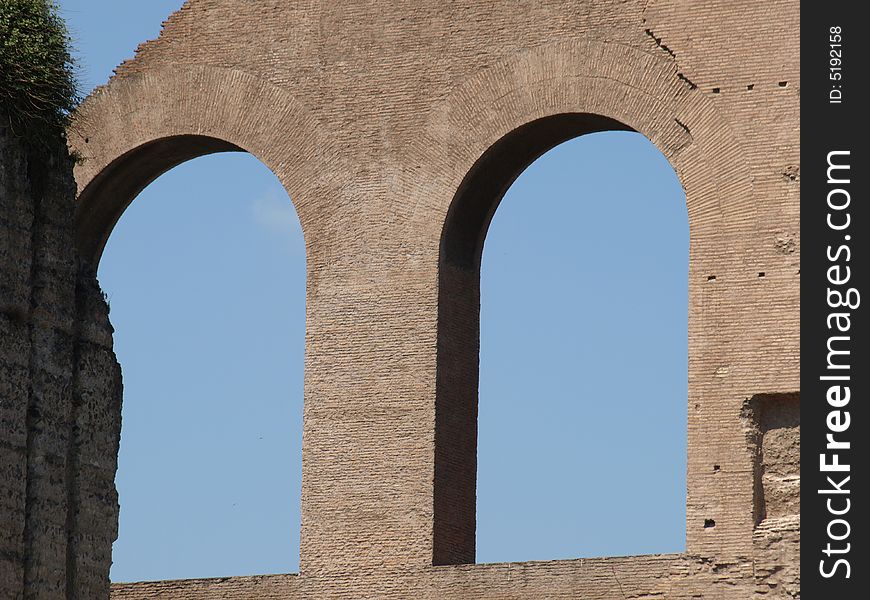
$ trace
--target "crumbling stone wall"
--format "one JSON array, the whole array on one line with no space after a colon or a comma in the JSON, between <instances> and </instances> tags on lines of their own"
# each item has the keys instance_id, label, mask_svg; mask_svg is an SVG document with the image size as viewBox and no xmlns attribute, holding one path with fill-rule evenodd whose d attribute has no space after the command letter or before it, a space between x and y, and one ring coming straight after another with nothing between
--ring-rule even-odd
<instances>
[{"instance_id":1,"label":"crumbling stone wall","mask_svg":"<svg viewBox=\"0 0 870 600\"><path fill-rule=\"evenodd\" d=\"M639 0L503 2L484 0L303 2L224 0L191 0L168 20L159 39L148 43L81 106L68 136L81 161L75 168L74 244L85 267L44 272L47 286L20 283L20 306L33 306L46 289L64 289L64 303L46 313L47 329L17 316L1 367L15 373L14 393L41 401L42 363L57 360L58 391L51 437L31 418L3 451L12 464L2 483L11 490L14 531L6 562L19 570L27 598L105 598L110 545L117 526L113 485L121 391L104 307L91 278L106 239L125 206L158 174L187 159L218 151L250 151L275 172L296 204L308 254L301 560L300 574L112 585L112 598L701 598L799 598L799 505L797 499L799 236L799 13L797 2ZM649 137L672 163L685 188L690 225L687 550L683 554L482 565L471 564L474 557L479 250L491 215L512 178L549 147L573 136L608 129L633 129ZM65 331L69 344L49 343L42 331ZM57 461L36 460L60 439ZM15 220L31 213L10 204ZM36 246L15 242L6 253ZM70 230L69 214L56 222Z\"/></svg>"},{"instance_id":2,"label":"crumbling stone wall","mask_svg":"<svg viewBox=\"0 0 870 600\"><path fill-rule=\"evenodd\" d=\"M54 148L33 147L0 126L0 358L0 598L97 598L108 596L107 569L116 532L118 508L114 484L120 424L120 370L113 353L107 307L91 270L81 267L75 254L73 213L76 190L72 172L73 164L63 139L58 137Z\"/></svg>"}]
</instances>

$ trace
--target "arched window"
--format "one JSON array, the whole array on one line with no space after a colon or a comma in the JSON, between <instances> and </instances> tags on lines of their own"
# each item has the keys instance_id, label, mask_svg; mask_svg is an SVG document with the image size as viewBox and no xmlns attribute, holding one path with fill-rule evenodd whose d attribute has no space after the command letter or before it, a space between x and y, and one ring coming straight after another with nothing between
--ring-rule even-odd
<instances>
[{"instance_id":1,"label":"arched window","mask_svg":"<svg viewBox=\"0 0 870 600\"><path fill-rule=\"evenodd\" d=\"M687 350L689 233L685 197L676 174L653 143L609 118L575 114L554 116L528 124L497 142L474 166L453 201L442 240L436 437L435 564L516 561L683 551L685 547Z\"/></svg>"},{"instance_id":2,"label":"arched window","mask_svg":"<svg viewBox=\"0 0 870 600\"><path fill-rule=\"evenodd\" d=\"M125 211L112 233L100 260L98 276L110 304L117 354L124 376L123 422L117 481L121 509L119 537L113 548L113 581L149 580L298 571L301 483L302 386L305 318L305 247L295 210L277 178L249 153L212 154L180 164L149 185Z\"/></svg>"}]
</instances>

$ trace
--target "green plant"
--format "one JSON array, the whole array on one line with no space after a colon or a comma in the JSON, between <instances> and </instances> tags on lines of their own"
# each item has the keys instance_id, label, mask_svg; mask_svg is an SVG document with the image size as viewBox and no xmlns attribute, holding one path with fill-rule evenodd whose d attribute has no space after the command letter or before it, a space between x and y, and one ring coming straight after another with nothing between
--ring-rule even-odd
<instances>
[{"instance_id":1,"label":"green plant","mask_svg":"<svg viewBox=\"0 0 870 600\"><path fill-rule=\"evenodd\" d=\"M7 118L14 134L24 137L31 143L42 144L62 133L70 112L79 100L79 96L74 63L70 51L68 31L52 0L0 0L0 116Z\"/></svg>"}]
</instances>

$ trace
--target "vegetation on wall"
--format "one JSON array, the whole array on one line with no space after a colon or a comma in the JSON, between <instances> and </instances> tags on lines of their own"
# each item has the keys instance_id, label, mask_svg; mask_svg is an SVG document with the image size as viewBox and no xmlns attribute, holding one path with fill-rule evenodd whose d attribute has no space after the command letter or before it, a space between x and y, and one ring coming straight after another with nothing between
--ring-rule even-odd
<instances>
[{"instance_id":1,"label":"vegetation on wall","mask_svg":"<svg viewBox=\"0 0 870 600\"><path fill-rule=\"evenodd\" d=\"M25 138L31 143L40 145L57 136L62 132L71 111L79 101L79 96L74 64L70 51L70 38L65 24L52 0L0 0L0 118L8 121L14 133Z\"/></svg>"}]
</instances>

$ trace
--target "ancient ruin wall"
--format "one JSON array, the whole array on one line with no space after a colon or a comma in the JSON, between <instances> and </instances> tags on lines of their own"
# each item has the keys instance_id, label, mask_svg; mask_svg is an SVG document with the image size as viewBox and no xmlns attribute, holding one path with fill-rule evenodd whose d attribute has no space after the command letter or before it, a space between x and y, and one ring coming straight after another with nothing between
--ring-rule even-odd
<instances>
[{"instance_id":1,"label":"ancient ruin wall","mask_svg":"<svg viewBox=\"0 0 870 600\"><path fill-rule=\"evenodd\" d=\"M107 319L108 309L90 268L82 268L76 257L73 214L76 188L72 172L73 164L63 140L58 137L54 147L34 149L6 128L0 129L0 358L0 598L99 598L108 596L107 568L111 559L111 544L117 532L118 507L114 484L120 428L120 372L112 348L112 331Z\"/></svg>"},{"instance_id":2,"label":"ancient ruin wall","mask_svg":"<svg viewBox=\"0 0 870 600\"><path fill-rule=\"evenodd\" d=\"M795 494L798 390L799 182L797 3L637 1L459 2L316 2L192 0L168 20L160 39L148 43L79 109L69 144L84 159L76 168L75 215L56 216L81 255L81 271L30 269L2 257L22 283L9 294L31 308L46 290L65 289L44 321L6 316L2 363L5 385L42 403L40 366L49 356L61 395L52 396L58 419L43 425L18 405L19 435L3 446L4 474L14 531L1 555L13 569L11 597L104 598L117 512L113 483L120 415L120 389L105 307L90 279L112 225L146 183L177 163L209 152L247 150L278 175L300 214L308 254L301 574L112 585L112 598L698 598L799 597L799 506ZM629 127L649 137L671 161L685 188L690 224L687 550L683 554L486 565L473 565L478 263L475 256L505 182L547 147L578 134ZM6 222L50 223L54 217L31 217L33 203L8 204ZM32 241L3 249L41 265ZM62 345L45 332L62 331L74 341ZM24 272L43 272L47 286L37 285Z\"/></svg>"}]
</instances>

